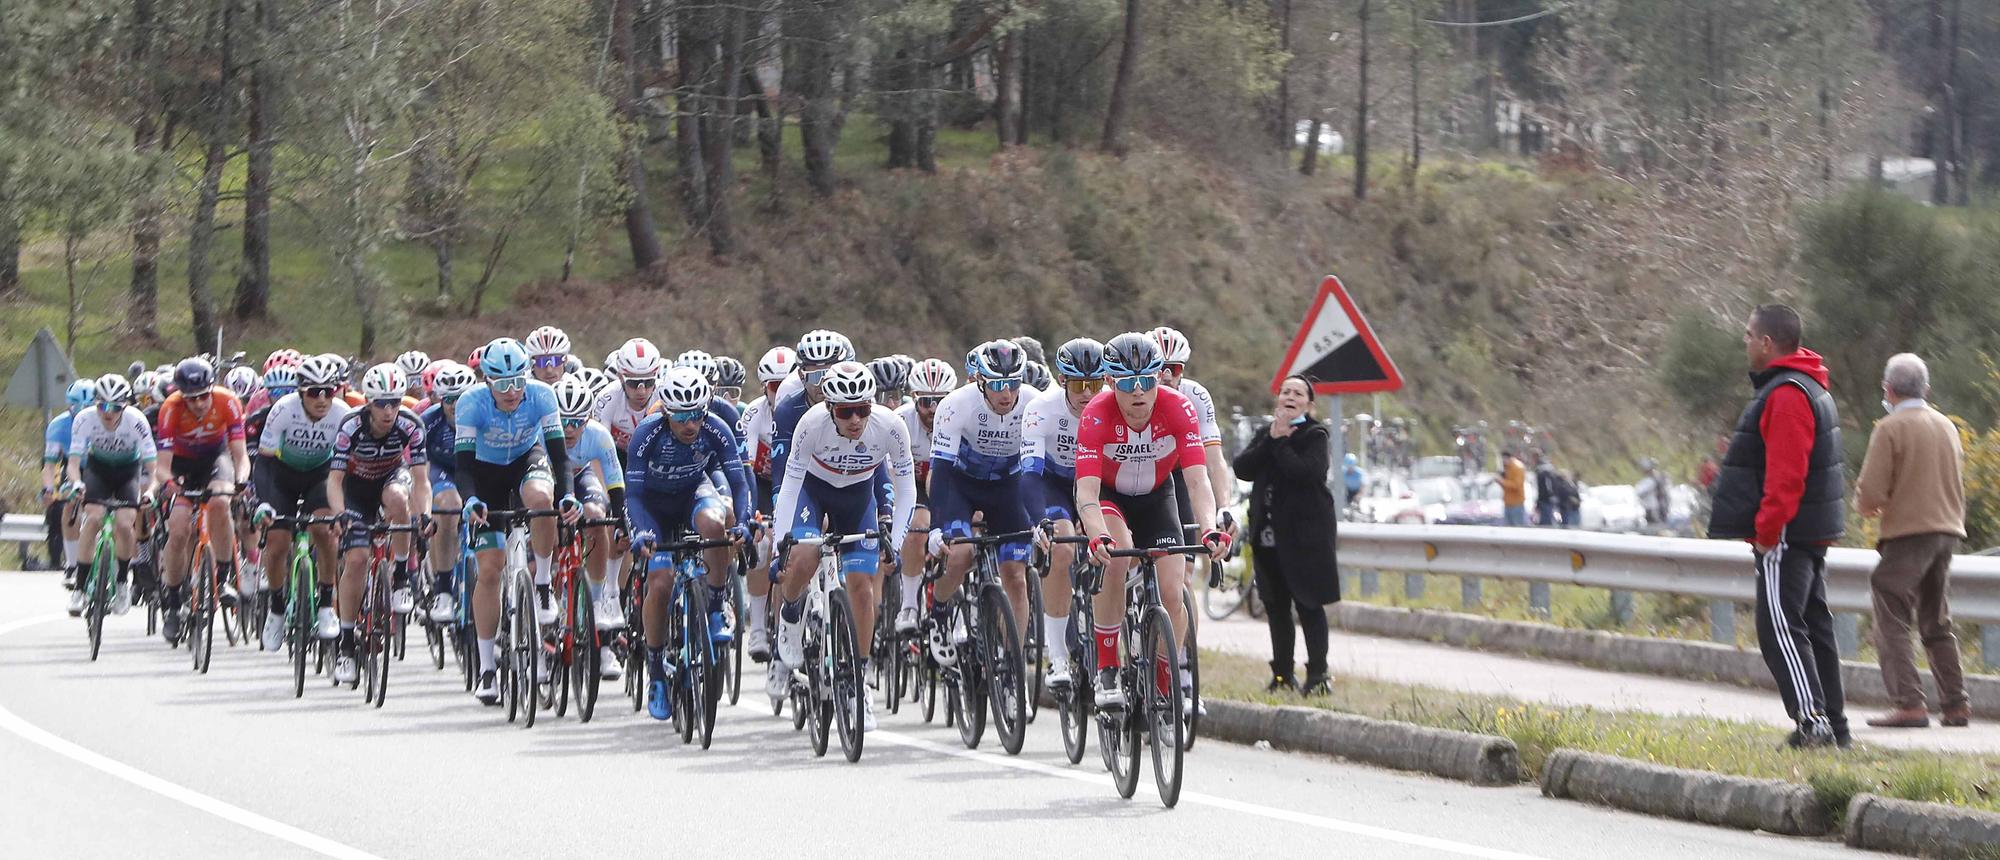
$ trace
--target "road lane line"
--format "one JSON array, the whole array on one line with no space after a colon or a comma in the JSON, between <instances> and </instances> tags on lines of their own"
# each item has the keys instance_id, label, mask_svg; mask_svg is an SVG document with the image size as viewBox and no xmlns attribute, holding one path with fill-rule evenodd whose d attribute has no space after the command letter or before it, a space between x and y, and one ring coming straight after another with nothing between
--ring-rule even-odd
<instances>
[{"instance_id":1,"label":"road lane line","mask_svg":"<svg viewBox=\"0 0 2000 860\"><path fill-rule=\"evenodd\" d=\"M1426 835L1373 826L1319 815L1266 806L1198 792L1182 791L1181 801L1348 834L1487 860L1546 860L1538 856L1485 847ZM1031 760L968 749L915 737L893 730L878 730L867 733L867 738L993 765L1109 787L1109 777L1101 772L1058 767ZM737 708L768 713L768 702L754 704L739 701ZM1141 781L1140 792L1157 799L1157 789L1148 781Z\"/></svg>"},{"instance_id":2,"label":"road lane line","mask_svg":"<svg viewBox=\"0 0 2000 860\"><path fill-rule=\"evenodd\" d=\"M0 705L0 729L70 759L137 786L212 815L324 856L346 860L382 860L377 856L197 792L85 748L56 736L32 724ZM66 618L65 614L51 614L0 624L0 637L31 626Z\"/></svg>"}]
</instances>

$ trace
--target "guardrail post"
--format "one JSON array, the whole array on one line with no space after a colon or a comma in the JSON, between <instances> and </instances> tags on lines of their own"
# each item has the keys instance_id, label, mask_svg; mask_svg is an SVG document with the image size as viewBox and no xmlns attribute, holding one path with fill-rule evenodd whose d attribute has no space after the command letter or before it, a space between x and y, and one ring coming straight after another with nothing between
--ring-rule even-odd
<instances>
[{"instance_id":1,"label":"guardrail post","mask_svg":"<svg viewBox=\"0 0 2000 860\"><path fill-rule=\"evenodd\" d=\"M1404 584L1405 598L1412 600L1419 600L1423 598L1425 591L1425 578L1423 574L1417 573L1405 573L1404 578Z\"/></svg>"},{"instance_id":2,"label":"guardrail post","mask_svg":"<svg viewBox=\"0 0 2000 860\"><path fill-rule=\"evenodd\" d=\"M1709 606L1709 624L1711 641L1727 645L1736 644L1735 621L1735 605L1733 601L1725 600L1711 600Z\"/></svg>"},{"instance_id":3,"label":"guardrail post","mask_svg":"<svg viewBox=\"0 0 2000 860\"><path fill-rule=\"evenodd\" d=\"M1531 611L1537 616L1545 619L1551 616L1552 612L1551 601L1551 589L1549 584L1544 582L1530 582L1529 587L1529 600Z\"/></svg>"},{"instance_id":4,"label":"guardrail post","mask_svg":"<svg viewBox=\"0 0 2000 860\"><path fill-rule=\"evenodd\" d=\"M1610 595L1610 609L1614 623L1620 627L1632 624L1634 609L1634 597L1632 592L1621 590L1611 590Z\"/></svg>"},{"instance_id":5,"label":"guardrail post","mask_svg":"<svg viewBox=\"0 0 2000 860\"><path fill-rule=\"evenodd\" d=\"M1365 597L1374 596L1379 593L1379 572L1375 570L1364 570L1359 573L1359 590L1361 595Z\"/></svg>"},{"instance_id":6,"label":"guardrail post","mask_svg":"<svg viewBox=\"0 0 2000 860\"><path fill-rule=\"evenodd\" d=\"M1983 624L1978 626L1982 655L1982 661L1988 671L2000 671L2000 624Z\"/></svg>"},{"instance_id":7,"label":"guardrail post","mask_svg":"<svg viewBox=\"0 0 2000 860\"><path fill-rule=\"evenodd\" d=\"M1854 613L1834 613L1834 627L1838 651L1843 658L1855 657L1859 651L1859 616Z\"/></svg>"},{"instance_id":8,"label":"guardrail post","mask_svg":"<svg viewBox=\"0 0 2000 860\"><path fill-rule=\"evenodd\" d=\"M1480 579L1476 577L1466 576L1461 578L1461 599L1463 608L1470 610L1480 608L1482 601L1482 584Z\"/></svg>"}]
</instances>

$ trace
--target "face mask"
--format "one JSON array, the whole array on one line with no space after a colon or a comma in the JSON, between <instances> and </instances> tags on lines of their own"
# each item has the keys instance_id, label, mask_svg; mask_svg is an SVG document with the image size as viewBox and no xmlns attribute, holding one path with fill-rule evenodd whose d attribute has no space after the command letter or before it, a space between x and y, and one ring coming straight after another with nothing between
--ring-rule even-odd
<instances>
[{"instance_id":1,"label":"face mask","mask_svg":"<svg viewBox=\"0 0 2000 860\"><path fill-rule=\"evenodd\" d=\"M1885 399L1881 401L1881 405L1885 413L1893 413L1894 405Z\"/></svg>"}]
</instances>

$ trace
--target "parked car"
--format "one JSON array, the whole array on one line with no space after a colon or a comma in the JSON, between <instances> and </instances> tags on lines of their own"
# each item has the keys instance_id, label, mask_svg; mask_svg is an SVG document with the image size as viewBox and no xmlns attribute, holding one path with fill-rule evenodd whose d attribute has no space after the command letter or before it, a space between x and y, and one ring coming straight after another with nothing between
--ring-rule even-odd
<instances>
[{"instance_id":1,"label":"parked car","mask_svg":"<svg viewBox=\"0 0 2000 860\"><path fill-rule=\"evenodd\" d=\"M1581 528L1604 531L1633 532L1643 530L1645 526L1645 514L1636 489L1629 485L1605 485L1589 487L1583 491L1581 503Z\"/></svg>"},{"instance_id":2,"label":"parked car","mask_svg":"<svg viewBox=\"0 0 2000 860\"><path fill-rule=\"evenodd\" d=\"M1461 474L1461 463L1457 456L1427 456L1416 461L1412 467L1411 474L1414 479L1441 478L1458 478Z\"/></svg>"},{"instance_id":3,"label":"parked car","mask_svg":"<svg viewBox=\"0 0 2000 860\"><path fill-rule=\"evenodd\" d=\"M1482 476L1464 485L1464 491L1460 499L1446 505L1442 522L1448 524L1475 525L1505 525L1503 490L1496 479L1491 476Z\"/></svg>"}]
</instances>

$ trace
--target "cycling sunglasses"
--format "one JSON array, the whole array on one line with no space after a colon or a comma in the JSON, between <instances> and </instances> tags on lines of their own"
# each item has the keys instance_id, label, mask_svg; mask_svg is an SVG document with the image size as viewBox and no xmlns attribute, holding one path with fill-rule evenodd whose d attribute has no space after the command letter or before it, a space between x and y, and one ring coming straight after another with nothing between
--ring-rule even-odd
<instances>
[{"instance_id":1,"label":"cycling sunglasses","mask_svg":"<svg viewBox=\"0 0 2000 860\"><path fill-rule=\"evenodd\" d=\"M830 410L835 419L846 420L852 420L865 417L872 411L872 406L867 404L830 405Z\"/></svg>"},{"instance_id":2,"label":"cycling sunglasses","mask_svg":"<svg viewBox=\"0 0 2000 860\"><path fill-rule=\"evenodd\" d=\"M106 414L116 414L122 411L125 407L125 403L113 401L114 402L101 402L97 405L100 411Z\"/></svg>"},{"instance_id":3,"label":"cycling sunglasses","mask_svg":"<svg viewBox=\"0 0 2000 860\"><path fill-rule=\"evenodd\" d=\"M1105 387L1106 381L1102 378L1069 379L1064 383L1067 391L1071 393L1097 393Z\"/></svg>"},{"instance_id":4,"label":"cycling sunglasses","mask_svg":"<svg viewBox=\"0 0 2000 860\"><path fill-rule=\"evenodd\" d=\"M986 391L997 393L1018 390L1024 382L1019 379L991 379L980 382Z\"/></svg>"},{"instance_id":5,"label":"cycling sunglasses","mask_svg":"<svg viewBox=\"0 0 2000 860\"><path fill-rule=\"evenodd\" d=\"M182 394L184 401L189 401L206 400L210 398L212 392L209 390L203 390L199 392L183 392Z\"/></svg>"},{"instance_id":6,"label":"cycling sunglasses","mask_svg":"<svg viewBox=\"0 0 2000 860\"><path fill-rule=\"evenodd\" d=\"M588 419L582 418L566 418L562 420L562 426L566 431L579 429L584 426Z\"/></svg>"},{"instance_id":7,"label":"cycling sunglasses","mask_svg":"<svg viewBox=\"0 0 2000 860\"><path fill-rule=\"evenodd\" d=\"M524 376L518 376L494 379L489 381L489 386L495 394L518 392L526 390L528 379Z\"/></svg>"},{"instance_id":8,"label":"cycling sunglasses","mask_svg":"<svg viewBox=\"0 0 2000 860\"><path fill-rule=\"evenodd\" d=\"M812 385L817 386L828 372L831 368L823 368L821 369L805 371L803 375L803 381L808 385Z\"/></svg>"},{"instance_id":9,"label":"cycling sunglasses","mask_svg":"<svg viewBox=\"0 0 2000 860\"><path fill-rule=\"evenodd\" d=\"M668 412L668 416L671 421L679 423L687 423L699 421L707 414L706 410L698 409L693 410L681 411L674 411Z\"/></svg>"},{"instance_id":10,"label":"cycling sunglasses","mask_svg":"<svg viewBox=\"0 0 2000 860\"><path fill-rule=\"evenodd\" d=\"M531 359L532 366L537 369L549 369L563 366L567 360L567 356L551 354L535 356Z\"/></svg>"},{"instance_id":11,"label":"cycling sunglasses","mask_svg":"<svg viewBox=\"0 0 2000 860\"><path fill-rule=\"evenodd\" d=\"M637 378L624 378L621 383L627 388L644 388L648 389L656 387L658 379L649 377L639 377Z\"/></svg>"},{"instance_id":12,"label":"cycling sunglasses","mask_svg":"<svg viewBox=\"0 0 2000 860\"><path fill-rule=\"evenodd\" d=\"M451 406L455 405L458 401L461 395L452 395L443 397L439 401L442 405Z\"/></svg>"},{"instance_id":13,"label":"cycling sunglasses","mask_svg":"<svg viewBox=\"0 0 2000 860\"><path fill-rule=\"evenodd\" d=\"M1130 393L1150 391L1159 385L1158 377L1153 375L1139 375L1115 378L1112 382L1117 391L1124 393Z\"/></svg>"},{"instance_id":14,"label":"cycling sunglasses","mask_svg":"<svg viewBox=\"0 0 2000 860\"><path fill-rule=\"evenodd\" d=\"M935 409L944 398L941 396L921 396L914 399L918 407Z\"/></svg>"},{"instance_id":15,"label":"cycling sunglasses","mask_svg":"<svg viewBox=\"0 0 2000 860\"><path fill-rule=\"evenodd\" d=\"M300 393L303 398L320 399L329 398L333 396L336 389L332 386L313 386L300 389Z\"/></svg>"},{"instance_id":16,"label":"cycling sunglasses","mask_svg":"<svg viewBox=\"0 0 2000 860\"><path fill-rule=\"evenodd\" d=\"M379 408L399 408L402 404L401 398L386 398L371 401L370 405Z\"/></svg>"},{"instance_id":17,"label":"cycling sunglasses","mask_svg":"<svg viewBox=\"0 0 2000 860\"><path fill-rule=\"evenodd\" d=\"M1185 371L1185 363L1166 363L1163 369L1176 375L1183 375Z\"/></svg>"}]
</instances>

